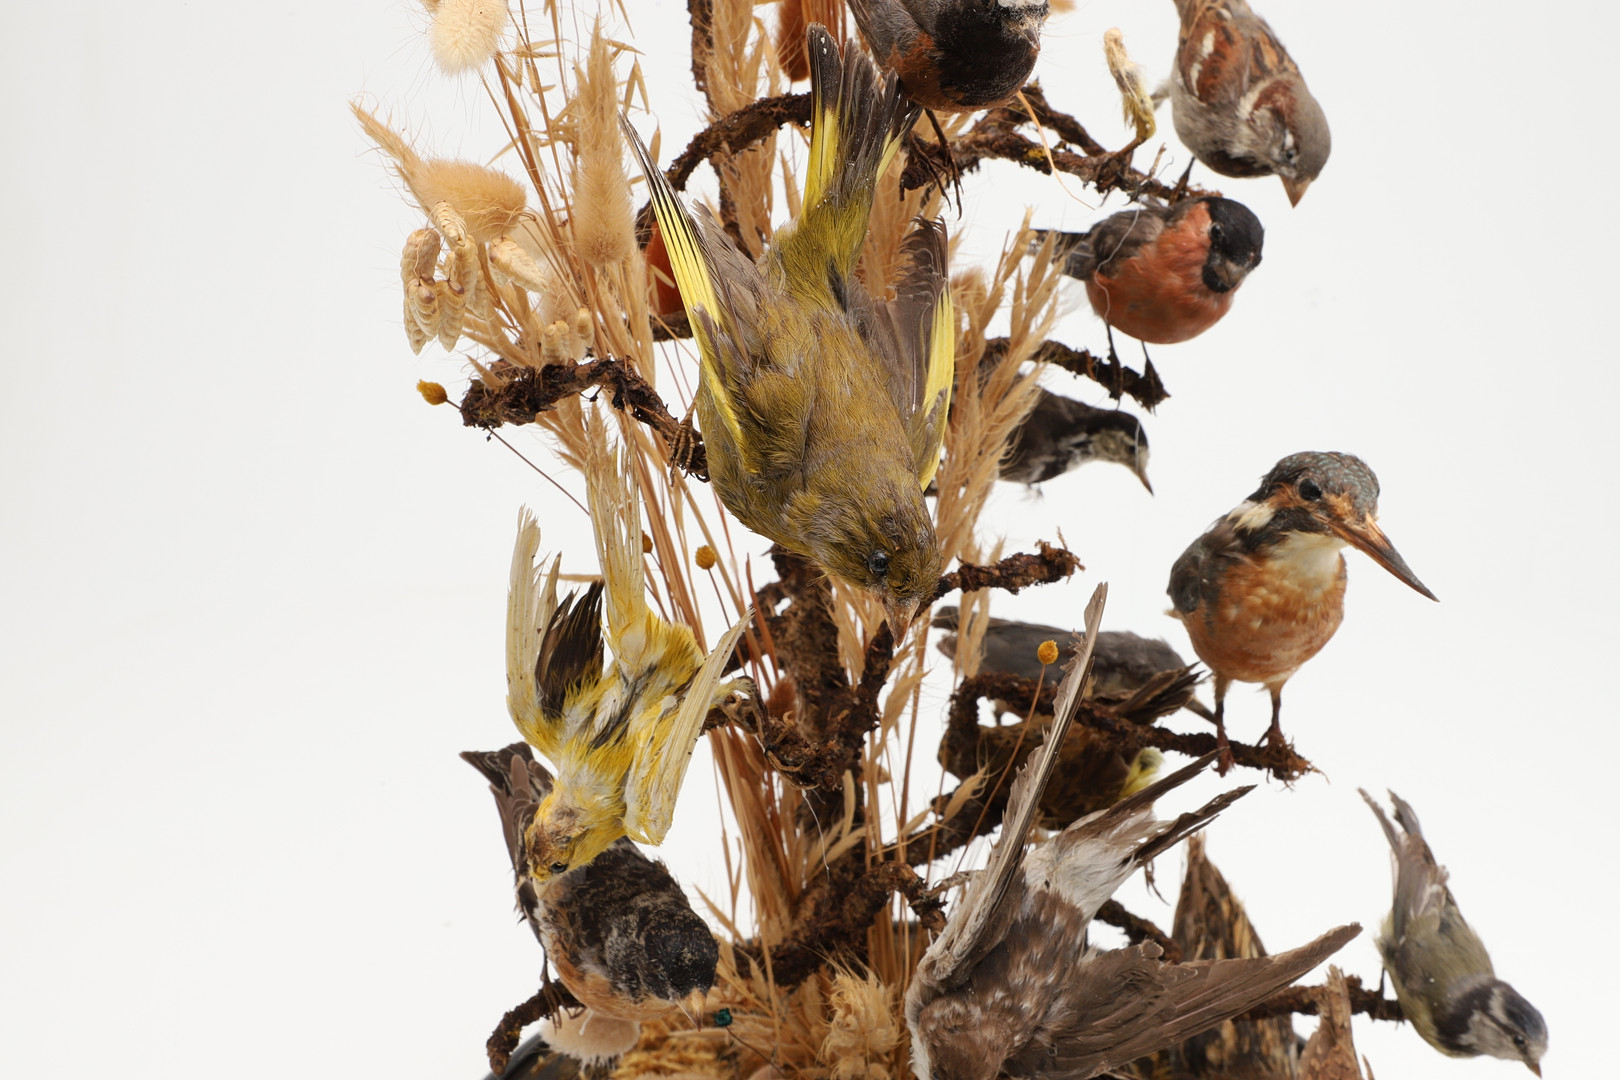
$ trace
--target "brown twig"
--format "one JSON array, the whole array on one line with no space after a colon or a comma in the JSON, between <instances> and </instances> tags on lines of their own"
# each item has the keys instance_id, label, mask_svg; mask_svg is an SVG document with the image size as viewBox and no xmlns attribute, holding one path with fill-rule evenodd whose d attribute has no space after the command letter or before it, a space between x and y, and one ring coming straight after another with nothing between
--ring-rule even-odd
<instances>
[{"instance_id":1,"label":"brown twig","mask_svg":"<svg viewBox=\"0 0 1620 1080\"><path fill-rule=\"evenodd\" d=\"M1318 996L1324 989L1319 986L1294 986L1285 989L1234 1019L1241 1021L1293 1015L1318 1015ZM1365 989L1359 976L1346 977L1352 1012L1366 1015L1375 1020L1399 1022L1405 1019L1399 1000L1383 997L1380 992Z\"/></svg>"},{"instance_id":2,"label":"brown twig","mask_svg":"<svg viewBox=\"0 0 1620 1080\"><path fill-rule=\"evenodd\" d=\"M531 997L505 1014L486 1042L486 1050L491 1070L497 1078L503 1074L521 1038L523 1029L532 1024L555 1015L558 1010L579 1008L580 1004L566 988L547 978L540 989Z\"/></svg>"},{"instance_id":3,"label":"brown twig","mask_svg":"<svg viewBox=\"0 0 1620 1080\"><path fill-rule=\"evenodd\" d=\"M1132 945L1150 941L1163 949L1163 959L1170 963L1179 963L1183 957L1183 949L1152 922L1130 912L1116 900L1110 898L1098 910L1095 916L1096 920L1123 930Z\"/></svg>"},{"instance_id":4,"label":"brown twig","mask_svg":"<svg viewBox=\"0 0 1620 1080\"><path fill-rule=\"evenodd\" d=\"M1170 396L1149 359L1141 374L1126 366L1115 357L1099 357L1083 349L1077 350L1058 341L1049 339L1040 345L1030 359L1048 363L1081 377L1091 379L1106 389L1114 400L1126 394L1151 411ZM1010 339L1003 337L987 340L981 365L992 364L1005 354Z\"/></svg>"},{"instance_id":5,"label":"brown twig","mask_svg":"<svg viewBox=\"0 0 1620 1080\"><path fill-rule=\"evenodd\" d=\"M1038 554L1020 553L1005 557L995 564L988 566L963 563L956 570L941 577L933 599L937 601L957 589L966 592L998 587L1014 594L1029 585L1046 584L1061 580L1084 568L1078 557L1066 549L1041 541Z\"/></svg>"},{"instance_id":6,"label":"brown twig","mask_svg":"<svg viewBox=\"0 0 1620 1080\"><path fill-rule=\"evenodd\" d=\"M604 386L611 391L611 404L663 436L677 464L692 477L708 481L706 454L700 434L674 417L651 385L630 366L607 356L574 363L551 364L539 369L523 368L499 386L481 379L473 382L459 406L465 426L485 428L532 423L538 414L552 409L560 399Z\"/></svg>"},{"instance_id":7,"label":"brown twig","mask_svg":"<svg viewBox=\"0 0 1620 1080\"><path fill-rule=\"evenodd\" d=\"M811 118L811 102L808 92L763 98L722 117L694 136L686 148L665 170L665 175L672 188L681 192L699 164L718 154L735 154L766 138L787 123L807 125Z\"/></svg>"}]
</instances>

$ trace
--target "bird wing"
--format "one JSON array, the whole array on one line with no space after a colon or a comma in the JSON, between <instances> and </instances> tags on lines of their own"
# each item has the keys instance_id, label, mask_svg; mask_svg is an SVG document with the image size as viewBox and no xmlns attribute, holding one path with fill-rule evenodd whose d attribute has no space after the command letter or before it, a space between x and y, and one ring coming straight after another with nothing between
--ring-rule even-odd
<instances>
[{"instance_id":1,"label":"bird wing","mask_svg":"<svg viewBox=\"0 0 1620 1080\"><path fill-rule=\"evenodd\" d=\"M1118 273L1121 266L1159 238L1174 217L1179 217L1175 210L1156 203L1142 203L1112 215L1096 225L1086 235L1086 243L1067 259L1064 266L1064 273L1084 280L1095 274L1110 277ZM1077 261L1074 256L1083 252L1083 256Z\"/></svg>"},{"instance_id":2,"label":"bird wing","mask_svg":"<svg viewBox=\"0 0 1620 1080\"><path fill-rule=\"evenodd\" d=\"M915 16L901 0L848 0L848 6L871 53L881 65L890 66L895 53L904 54L909 51L918 36L919 27Z\"/></svg>"},{"instance_id":3,"label":"bird wing","mask_svg":"<svg viewBox=\"0 0 1620 1080\"><path fill-rule=\"evenodd\" d=\"M1340 927L1299 948L1268 957L1169 965L1158 960L1158 946L1146 945L1090 955L1078 971L1068 976L1072 990L1071 1011L1064 1024L1051 1038L1051 1054L1042 1074L1052 1080L1084 1080L1202 1032L1250 1008L1321 963L1361 932L1357 924ZM1018 1075L1020 1070L1007 1066L1004 1071Z\"/></svg>"},{"instance_id":4,"label":"bird wing","mask_svg":"<svg viewBox=\"0 0 1620 1080\"><path fill-rule=\"evenodd\" d=\"M560 559L553 559L549 572L536 565L541 533L532 513L525 507L520 513L518 537L514 548L509 585L506 651L509 711L519 730L529 742L553 760L561 738L560 699L549 710L537 667L545 653L542 645L558 610L556 590Z\"/></svg>"},{"instance_id":5,"label":"bird wing","mask_svg":"<svg viewBox=\"0 0 1620 1080\"><path fill-rule=\"evenodd\" d=\"M1235 527L1228 518L1222 518L1189 546L1173 565L1167 590L1178 613L1189 615L1197 612L1204 606L1215 602L1220 576L1230 564L1242 558L1242 544Z\"/></svg>"},{"instance_id":6,"label":"bird wing","mask_svg":"<svg viewBox=\"0 0 1620 1080\"><path fill-rule=\"evenodd\" d=\"M732 442L743 446L742 423L733 390L740 381L745 382L752 366L746 335L749 328L739 325L739 313L754 310L753 295L760 285L758 271L715 230L704 228L688 214L624 114L620 114L621 127L647 183L651 205L661 231L679 292L702 357L700 377ZM720 433L704 432L708 439L718 438Z\"/></svg>"},{"instance_id":7,"label":"bird wing","mask_svg":"<svg viewBox=\"0 0 1620 1080\"><path fill-rule=\"evenodd\" d=\"M946 276L947 246L945 226L937 221L920 220L901 245L901 262L906 268L895 285L895 299L876 303L863 335L885 367L891 398L905 423L920 483L926 488L936 473L947 422L955 372L956 325Z\"/></svg>"},{"instance_id":8,"label":"bird wing","mask_svg":"<svg viewBox=\"0 0 1620 1080\"><path fill-rule=\"evenodd\" d=\"M992 851L987 867L972 879L940 935L933 942L918 965L918 976L907 996L908 1021L914 1022L923 1004L922 995L932 989L951 988L966 979L986 953L999 941L1017 904L1005 904L1022 869L1024 845L1036 816L1042 793L1060 757L1059 752L1080 701L1082 689L1089 674L1099 619L1106 599L1107 584L1098 586L1085 611L1085 634L1058 690L1053 720L1040 751L1021 768L1011 787L1002 832Z\"/></svg>"},{"instance_id":9,"label":"bird wing","mask_svg":"<svg viewBox=\"0 0 1620 1080\"><path fill-rule=\"evenodd\" d=\"M633 840L655 846L661 843L671 824L676 800L707 714L731 689L719 681L742 633L753 617L750 609L721 638L684 689L682 700L673 717L645 732L633 732L638 741L626 789L625 833Z\"/></svg>"}]
</instances>

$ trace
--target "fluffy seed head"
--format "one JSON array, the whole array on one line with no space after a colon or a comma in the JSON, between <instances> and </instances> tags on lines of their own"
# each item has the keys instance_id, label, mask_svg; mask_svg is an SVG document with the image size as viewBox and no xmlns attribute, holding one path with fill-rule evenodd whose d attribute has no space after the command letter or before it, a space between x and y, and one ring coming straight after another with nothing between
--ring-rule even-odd
<instances>
[{"instance_id":1,"label":"fluffy seed head","mask_svg":"<svg viewBox=\"0 0 1620 1080\"><path fill-rule=\"evenodd\" d=\"M435 406L445 404L448 400L448 395L446 390L441 384L424 380L418 382L416 387L419 393L428 404Z\"/></svg>"},{"instance_id":2,"label":"fluffy seed head","mask_svg":"<svg viewBox=\"0 0 1620 1080\"><path fill-rule=\"evenodd\" d=\"M446 74L455 75L477 68L493 57L498 48L501 35L508 21L508 10L504 0L441 0L434 6L434 17L429 33L430 46L436 63Z\"/></svg>"}]
</instances>

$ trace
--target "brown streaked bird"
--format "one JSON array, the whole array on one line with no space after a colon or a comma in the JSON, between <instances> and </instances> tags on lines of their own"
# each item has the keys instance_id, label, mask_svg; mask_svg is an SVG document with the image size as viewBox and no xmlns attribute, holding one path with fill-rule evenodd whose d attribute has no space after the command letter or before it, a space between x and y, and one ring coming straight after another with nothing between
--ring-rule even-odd
<instances>
[{"instance_id":1,"label":"brown streaked bird","mask_svg":"<svg viewBox=\"0 0 1620 1080\"><path fill-rule=\"evenodd\" d=\"M778 230L757 265L739 252L711 214L689 215L625 119L623 127L643 173L701 357L695 404L714 488L726 507L745 526L878 597L898 643L920 605L933 597L942 568L941 550L923 493L938 468L954 379L955 321L947 287L946 229L937 221L919 221L900 246L903 269L892 301L876 301L856 273L877 183L920 110L904 98L893 76L881 77L852 42L844 55L823 26L811 26L806 34L811 68L812 128L802 213Z\"/></svg>"},{"instance_id":2,"label":"brown streaked bird","mask_svg":"<svg viewBox=\"0 0 1620 1080\"><path fill-rule=\"evenodd\" d=\"M1026 83L1040 50L1040 34L1049 12L1048 0L850 0L849 7L877 63L895 72L907 96L921 106L940 112L960 112L991 108L1009 102Z\"/></svg>"},{"instance_id":3,"label":"brown streaked bird","mask_svg":"<svg viewBox=\"0 0 1620 1080\"><path fill-rule=\"evenodd\" d=\"M986 868L973 878L942 931L918 963L905 1003L915 1075L933 1080L992 1080L999 1076L1085 1080L1174 1043L1247 1009L1321 962L1358 933L1360 927L1344 926L1297 950L1272 957L1187 964L1163 964L1159 947L1150 943L1107 952L1088 945L1086 930L1096 911L1137 867L1198 829L1248 789L1238 789L1168 823L1153 819L1151 803L1213 762L1213 753L1099 814L1087 816L1026 855L1024 848L1043 788L1050 777L1087 677L1104 590L1100 589L1086 611L1087 634L1061 684L1053 726L1039 755L1022 769L1013 785L1004 825Z\"/></svg>"},{"instance_id":4,"label":"brown streaked bird","mask_svg":"<svg viewBox=\"0 0 1620 1080\"><path fill-rule=\"evenodd\" d=\"M1038 388L1036 403L1012 439L1008 455L1000 464L1000 479L1033 486L1094 461L1110 462L1126 466L1152 495L1153 490L1146 471L1149 455L1148 438L1138 417L1118 409L1101 408Z\"/></svg>"},{"instance_id":5,"label":"brown streaked bird","mask_svg":"<svg viewBox=\"0 0 1620 1080\"><path fill-rule=\"evenodd\" d=\"M1548 1029L1541 1013L1509 984L1495 977L1493 965L1481 938L1465 921L1448 886L1448 872L1435 861L1412 807L1390 791L1399 833L1380 807L1364 789L1359 792L1374 812L1391 847L1394 876L1394 901L1376 942L1405 1017L1423 1039L1441 1053L1455 1057L1490 1056L1523 1063L1539 1077L1541 1060L1548 1047Z\"/></svg>"},{"instance_id":6,"label":"brown streaked bird","mask_svg":"<svg viewBox=\"0 0 1620 1080\"><path fill-rule=\"evenodd\" d=\"M1138 1062L1135 1069L1140 1076L1172 1076L1180 1080L1295 1080L1301 1043L1288 1016L1255 1021L1229 1020L1168 1049L1149 1062ZM1186 869L1176 907L1171 936L1187 961L1267 957L1268 953L1242 905L1217 867L1209 860L1203 835L1195 835L1188 840Z\"/></svg>"},{"instance_id":7,"label":"brown streaked bird","mask_svg":"<svg viewBox=\"0 0 1620 1080\"><path fill-rule=\"evenodd\" d=\"M1242 0L1174 0L1180 17L1180 38L1170 83L1174 125L1181 140L1203 164L1220 174L1237 178L1277 174L1294 206L1323 169L1331 150L1331 136L1324 112L1307 87L1298 67L1267 24Z\"/></svg>"},{"instance_id":8,"label":"brown streaked bird","mask_svg":"<svg viewBox=\"0 0 1620 1080\"><path fill-rule=\"evenodd\" d=\"M1280 698L1284 684L1333 637L1343 618L1347 571L1341 549L1352 544L1424 597L1437 599L1412 571L1377 523L1378 478L1358 457L1337 452L1301 452L1283 458L1263 478L1259 488L1191 544L1172 566L1167 592L1175 605L1168 613L1182 622L1198 655L1214 674L1215 722L1223 754L1223 768L1229 764L1223 702L1232 681L1262 683L1270 693L1272 708L1268 742L1281 747Z\"/></svg>"},{"instance_id":9,"label":"brown streaked bird","mask_svg":"<svg viewBox=\"0 0 1620 1080\"><path fill-rule=\"evenodd\" d=\"M605 1017L638 1022L667 1014L695 994L701 995L713 985L719 952L714 937L663 864L647 857L628 839L620 838L592 861L540 884L531 876L523 834L552 785L551 775L534 759L527 744L519 742L495 752L467 752L460 755L490 781L514 874L518 905L563 984L585 1007Z\"/></svg>"},{"instance_id":10,"label":"brown streaked bird","mask_svg":"<svg viewBox=\"0 0 1620 1080\"><path fill-rule=\"evenodd\" d=\"M1354 1046L1351 1020L1352 1011L1347 982L1343 973L1336 965L1329 965L1324 985L1317 992L1319 1023L1300 1055L1298 1074L1300 1080L1363 1080Z\"/></svg>"},{"instance_id":11,"label":"brown streaked bird","mask_svg":"<svg viewBox=\"0 0 1620 1080\"><path fill-rule=\"evenodd\" d=\"M1262 259L1264 229L1257 217L1242 204L1215 195L1183 200L1171 205L1148 201L1111 215L1084 233L1056 233L1064 274L1084 282L1091 307L1109 328L1111 351L1113 328L1147 343L1170 344L1187 341L1209 329L1227 313L1239 288ZM1038 244L1048 233L1040 230Z\"/></svg>"}]
</instances>

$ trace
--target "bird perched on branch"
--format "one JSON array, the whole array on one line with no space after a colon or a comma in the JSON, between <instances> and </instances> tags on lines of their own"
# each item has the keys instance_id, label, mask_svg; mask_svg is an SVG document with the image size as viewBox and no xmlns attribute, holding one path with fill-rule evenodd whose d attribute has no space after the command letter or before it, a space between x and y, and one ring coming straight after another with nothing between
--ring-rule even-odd
<instances>
[{"instance_id":1,"label":"bird perched on branch","mask_svg":"<svg viewBox=\"0 0 1620 1080\"><path fill-rule=\"evenodd\" d=\"M1152 494L1147 472L1149 452L1148 438L1138 418L1119 409L1100 408L1038 388L1036 403L1012 438L1008 456L1000 466L1000 479L1033 486L1094 461L1113 462L1127 467Z\"/></svg>"},{"instance_id":2,"label":"bird perched on branch","mask_svg":"<svg viewBox=\"0 0 1620 1080\"><path fill-rule=\"evenodd\" d=\"M1261 260L1265 230L1255 215L1240 203L1214 195L1166 205L1154 202L1139 204L1110 216L1085 233L1056 233L1063 272L1084 282L1090 305L1111 331L1116 328L1146 343L1177 344L1202 334L1227 314L1237 290ZM1048 234L1041 230L1037 244Z\"/></svg>"},{"instance_id":3,"label":"bird perched on branch","mask_svg":"<svg viewBox=\"0 0 1620 1080\"><path fill-rule=\"evenodd\" d=\"M1324 112L1307 87L1299 69L1265 21L1255 14L1244 0L1175 0L1182 27L1170 82L1174 125L1181 140L1205 166L1224 176L1247 177L1278 174L1292 204L1296 205L1323 168L1331 150L1330 132Z\"/></svg>"},{"instance_id":4,"label":"bird perched on branch","mask_svg":"<svg viewBox=\"0 0 1620 1080\"><path fill-rule=\"evenodd\" d=\"M719 950L714 937L662 863L648 858L627 839L621 837L590 863L538 884L529 871L524 831L553 785L550 775L533 758L526 743L516 743L498 751L461 754L490 782L516 880L517 905L545 950L563 985L589 1010L611 1020L637 1022L668 1014L693 995L705 993L714 983ZM632 1046L637 1024L604 1024L587 1021L564 1030L606 1028L629 1035Z\"/></svg>"},{"instance_id":5,"label":"bird perched on branch","mask_svg":"<svg viewBox=\"0 0 1620 1080\"><path fill-rule=\"evenodd\" d=\"M913 102L939 112L975 111L1005 104L1024 86L1040 50L1040 33L1049 13L1048 0L850 0L849 8L877 62L898 74L902 89Z\"/></svg>"},{"instance_id":6,"label":"bird perched on branch","mask_svg":"<svg viewBox=\"0 0 1620 1080\"><path fill-rule=\"evenodd\" d=\"M734 691L751 687L747 679L719 679L749 618L739 619L705 658L690 627L664 620L651 610L645 599L640 511L628 452L621 466L596 422L589 433L583 470L603 581L557 603L558 559L548 571L536 565L541 532L528 510L522 512L512 561L507 630L508 709L524 738L555 765L555 780L526 826L524 840L530 873L538 883L588 863L621 836L657 846L667 833L693 748L709 710ZM603 608L612 660L604 666Z\"/></svg>"},{"instance_id":7,"label":"bird perched on branch","mask_svg":"<svg viewBox=\"0 0 1620 1080\"><path fill-rule=\"evenodd\" d=\"M1272 710L1268 739L1275 747L1284 745L1279 721L1281 690L1290 677L1329 641L1342 622L1347 570L1341 551L1348 544L1357 547L1413 589L1432 600L1437 598L1415 575L1376 522L1379 484L1372 470L1356 456L1333 452L1304 452L1282 458L1262 480L1259 488L1194 541L1172 566L1168 588L1174 607L1168 613L1182 622L1198 655L1214 674L1215 724L1224 755L1228 753L1224 722L1224 697L1233 681L1261 683L1270 691Z\"/></svg>"},{"instance_id":8,"label":"bird perched on branch","mask_svg":"<svg viewBox=\"0 0 1620 1080\"><path fill-rule=\"evenodd\" d=\"M1402 831L1398 833L1378 803L1363 789L1359 792L1374 812L1391 847L1394 876L1394 903L1376 942L1405 1016L1423 1039L1440 1052L1455 1057L1487 1055L1523 1063L1538 1076L1548 1044L1547 1026L1540 1012L1507 983L1497 978L1483 942L1465 921L1447 884L1447 871L1437 864L1411 807L1391 791L1390 798Z\"/></svg>"},{"instance_id":9,"label":"bird perched on branch","mask_svg":"<svg viewBox=\"0 0 1620 1080\"><path fill-rule=\"evenodd\" d=\"M1085 931L1096 911L1137 867L1196 830L1249 789L1225 793L1200 809L1165 823L1152 818L1151 803L1208 766L1211 754L1105 811L1083 818L1026 855L1024 848L1041 796L1077 707L1090 664L1104 591L1100 589L1086 610L1086 635L1059 688L1056 714L1045 745L1014 781L1003 827L986 868L973 878L946 925L919 962L905 1001L915 1075L936 1080L991 1080L998 1076L1082 1079L1103 1073L1205 1029L1252 1006L1326 958L1359 932L1359 927L1344 926L1299 949L1272 957L1183 964L1163 964L1157 944L1106 951L1089 946Z\"/></svg>"},{"instance_id":10,"label":"bird perched on branch","mask_svg":"<svg viewBox=\"0 0 1620 1080\"><path fill-rule=\"evenodd\" d=\"M802 214L779 230L757 266L739 253L710 215L688 216L626 120L624 127L647 180L655 212L701 353L701 375L696 400L713 484L727 508L746 526L881 598L898 641L917 609L935 593L943 562L923 494L938 466L954 373L955 320L946 290L945 230L938 222L920 222L902 245L903 272L893 301L874 301L856 275L876 182L918 114L891 76L883 79L853 45L844 59L823 27L813 25L807 35L812 81L812 134Z\"/></svg>"}]
</instances>

